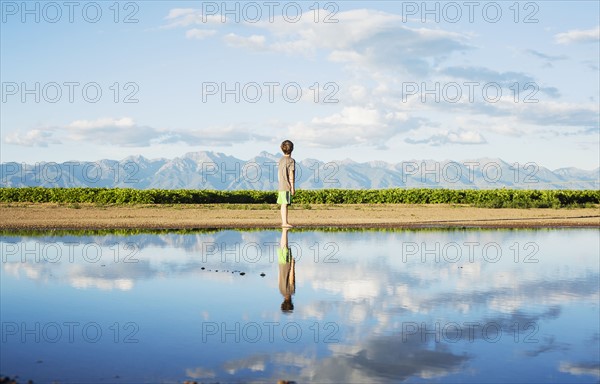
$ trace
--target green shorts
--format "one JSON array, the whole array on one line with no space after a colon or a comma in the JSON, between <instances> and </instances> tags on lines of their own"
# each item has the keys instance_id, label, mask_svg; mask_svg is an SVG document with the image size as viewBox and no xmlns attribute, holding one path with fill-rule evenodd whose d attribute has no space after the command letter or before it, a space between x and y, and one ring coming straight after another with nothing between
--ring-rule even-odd
<instances>
[{"instance_id":1,"label":"green shorts","mask_svg":"<svg viewBox=\"0 0 600 384\"><path fill-rule=\"evenodd\" d=\"M292 204L292 196L290 191L279 191L278 194L277 204L285 204L289 205Z\"/></svg>"},{"instance_id":2,"label":"green shorts","mask_svg":"<svg viewBox=\"0 0 600 384\"><path fill-rule=\"evenodd\" d=\"M291 249L289 248L277 248L278 262L279 264L283 264L290 263L291 261Z\"/></svg>"}]
</instances>

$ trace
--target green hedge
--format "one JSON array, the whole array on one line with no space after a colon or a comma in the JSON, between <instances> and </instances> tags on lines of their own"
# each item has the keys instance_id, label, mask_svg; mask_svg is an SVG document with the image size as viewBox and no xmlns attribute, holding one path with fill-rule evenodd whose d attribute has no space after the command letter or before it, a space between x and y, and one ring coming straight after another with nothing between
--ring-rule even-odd
<instances>
[{"instance_id":1,"label":"green hedge","mask_svg":"<svg viewBox=\"0 0 600 384\"><path fill-rule=\"evenodd\" d=\"M416 189L357 190L337 190L318 190L298 191L294 201L298 203L354 204L367 203L420 204L465 204L479 207L502 208L528 208L537 207L542 208L579 207L600 204L600 191L596 190L511 190L507 189L485 190Z\"/></svg>"},{"instance_id":2,"label":"green hedge","mask_svg":"<svg viewBox=\"0 0 600 384\"><path fill-rule=\"evenodd\" d=\"M106 188L58 188L29 187L25 188L0 188L0 202L73 203L118 204L194 204L227 203L237 204L276 203L276 193L260 191L224 191L202 190L169 190L155 189L145 190L116 188L112 189Z\"/></svg>"},{"instance_id":3,"label":"green hedge","mask_svg":"<svg viewBox=\"0 0 600 384\"><path fill-rule=\"evenodd\" d=\"M600 204L600 190L513 190L507 189L485 190L414 189L355 190L338 189L327 189L323 190L299 190L294 197L295 204L376 204L381 203L404 204L464 204L480 207L503 208L526 208L539 207L544 208L579 207ZM71 203L122 204L275 204L277 196L275 191L225 191L203 190L172 190L152 189L148 190L95 188L58 188L29 187L25 188L0 188L0 202Z\"/></svg>"}]
</instances>

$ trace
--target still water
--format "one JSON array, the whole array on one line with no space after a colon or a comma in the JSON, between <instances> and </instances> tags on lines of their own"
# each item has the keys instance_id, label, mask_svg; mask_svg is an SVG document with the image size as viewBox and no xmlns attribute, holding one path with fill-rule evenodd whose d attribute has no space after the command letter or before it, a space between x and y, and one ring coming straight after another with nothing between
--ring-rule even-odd
<instances>
[{"instance_id":1,"label":"still water","mask_svg":"<svg viewBox=\"0 0 600 384\"><path fill-rule=\"evenodd\" d=\"M600 232L595 229L555 229L545 230L283 231L251 231L173 232L130 234L73 233L1 235L1 298L2 343L0 374L27 382L171 382L276 382L280 380L300 382L372 383L377 382L561 382L596 382L600 380L599 278Z\"/></svg>"}]
</instances>

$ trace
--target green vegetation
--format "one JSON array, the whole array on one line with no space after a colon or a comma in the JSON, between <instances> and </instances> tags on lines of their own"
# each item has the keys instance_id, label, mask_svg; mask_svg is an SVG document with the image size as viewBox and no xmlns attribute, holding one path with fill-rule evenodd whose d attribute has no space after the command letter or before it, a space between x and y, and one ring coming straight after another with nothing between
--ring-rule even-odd
<instances>
[{"instance_id":1,"label":"green vegetation","mask_svg":"<svg viewBox=\"0 0 600 384\"><path fill-rule=\"evenodd\" d=\"M113 188L58 188L28 187L26 188L0 188L0 202L64 203L74 204L79 203L90 203L103 205L112 204L212 204L217 203L240 204L276 204L276 196L275 192L253 191L224 191L202 190L169 190L155 189L145 190Z\"/></svg>"},{"instance_id":2,"label":"green vegetation","mask_svg":"<svg viewBox=\"0 0 600 384\"><path fill-rule=\"evenodd\" d=\"M223 231L222 229L158 229L133 228L128 228L124 229L100 229L96 230L88 229L32 229L10 230L0 229L0 237L14 237L18 236L35 237L51 237L74 236L123 236L146 235L150 234L155 235L167 235L176 234L180 235L199 234L211 234ZM244 231L259 230L257 229L244 229Z\"/></svg>"},{"instance_id":3,"label":"green vegetation","mask_svg":"<svg viewBox=\"0 0 600 384\"><path fill-rule=\"evenodd\" d=\"M299 191L294 198L294 202L317 204L321 203L352 204L375 204L380 203L403 204L463 204L477 207L496 208L552 208L593 206L600 203L600 191L596 190L512 190L506 189L484 190L419 189L387 189L385 190L325 190Z\"/></svg>"},{"instance_id":4,"label":"green vegetation","mask_svg":"<svg viewBox=\"0 0 600 384\"><path fill-rule=\"evenodd\" d=\"M514 190L506 189L484 190L414 189L357 190L333 189L323 190L299 190L294 197L294 203L307 208L312 204L463 204L477 207L500 208L544 208L589 207L600 204L600 190ZM89 203L100 205L119 204L263 204L275 204L277 196L275 191L225 191L203 190L173 190L151 189L152 190L93 188L55 188L29 187L27 188L0 188L0 202L7 203L23 202L42 203L61 203L70 204L74 208L79 208L78 204Z\"/></svg>"},{"instance_id":5,"label":"green vegetation","mask_svg":"<svg viewBox=\"0 0 600 384\"><path fill-rule=\"evenodd\" d=\"M224 229L214 228L170 229L150 229L146 228L112 229L101 229L97 230L87 229L26 229L12 230L0 229L0 237L48 237L81 236L132 236L137 235L141 236L146 235L181 235L214 234L225 231L238 230L244 232L260 232L269 231L279 234L282 230L271 228L249 228L246 227L237 229L228 228ZM502 231L506 232L511 231L519 232L528 231L536 232L545 231L551 231L554 229L548 228L485 228L473 227L451 228L430 227L410 228L397 228L391 227L387 228L357 227L317 226L319 227L297 227L292 231L295 233L305 232L342 233L365 233L369 232L378 233L386 232L397 233L413 232L417 233L430 232L444 233L453 232L465 232L470 231L479 233L483 231L495 232Z\"/></svg>"}]
</instances>

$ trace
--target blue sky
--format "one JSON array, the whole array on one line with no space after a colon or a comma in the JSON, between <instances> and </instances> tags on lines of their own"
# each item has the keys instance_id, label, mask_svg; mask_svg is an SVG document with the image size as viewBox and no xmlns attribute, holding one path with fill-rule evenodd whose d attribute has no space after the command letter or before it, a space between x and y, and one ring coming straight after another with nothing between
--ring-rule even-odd
<instances>
[{"instance_id":1,"label":"blue sky","mask_svg":"<svg viewBox=\"0 0 600 384\"><path fill-rule=\"evenodd\" d=\"M22 162L119 159L132 155L172 158L191 151L213 150L248 159L264 150L275 154L282 139L294 140L296 159L313 158L328 161L348 158L358 161L381 160L391 162L414 159L459 160L496 156L510 162L534 162L552 169L571 166L592 170L600 165L599 101L600 11L598 1L478 2L387 2L361 1L327 2L226 2L231 12L222 19L223 3L194 1L74 2L72 8L61 2L27 2L1 1L1 162Z\"/></svg>"}]
</instances>

